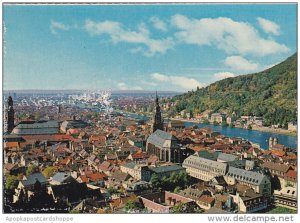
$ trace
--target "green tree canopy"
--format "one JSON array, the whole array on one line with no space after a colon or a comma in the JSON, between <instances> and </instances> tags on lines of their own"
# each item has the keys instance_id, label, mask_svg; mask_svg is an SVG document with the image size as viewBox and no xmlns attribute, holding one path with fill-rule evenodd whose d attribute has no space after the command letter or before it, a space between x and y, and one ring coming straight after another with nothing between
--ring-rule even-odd
<instances>
[{"instance_id":1,"label":"green tree canopy","mask_svg":"<svg viewBox=\"0 0 300 223\"><path fill-rule=\"evenodd\" d=\"M228 114L234 113L239 117L243 115L262 116L264 121L264 125L269 126L273 124L279 124L285 128L289 122L297 122L297 55L296 53L279 64L274 66L261 72L247 75L240 75L236 77L224 79L216 82L204 88L199 89L196 91L190 91L184 94L173 97L171 101L177 104L171 108L177 112L184 110L198 111L202 114L204 111L211 112L224 112Z\"/></svg>"},{"instance_id":2,"label":"green tree canopy","mask_svg":"<svg viewBox=\"0 0 300 223\"><path fill-rule=\"evenodd\" d=\"M151 175L150 182L154 188L159 188L160 186L160 182L157 175L155 173Z\"/></svg>"},{"instance_id":3,"label":"green tree canopy","mask_svg":"<svg viewBox=\"0 0 300 223\"><path fill-rule=\"evenodd\" d=\"M130 200L126 202L125 207L124 207L126 211L135 210L141 210L143 209L143 205L138 201L132 200Z\"/></svg>"},{"instance_id":4,"label":"green tree canopy","mask_svg":"<svg viewBox=\"0 0 300 223\"><path fill-rule=\"evenodd\" d=\"M5 188L9 190L13 190L17 187L18 183L18 177L13 175L8 175L7 177L6 175Z\"/></svg>"},{"instance_id":5,"label":"green tree canopy","mask_svg":"<svg viewBox=\"0 0 300 223\"><path fill-rule=\"evenodd\" d=\"M107 190L107 192L109 192L111 194L117 194L121 192L115 188L111 187L110 186Z\"/></svg>"},{"instance_id":6,"label":"green tree canopy","mask_svg":"<svg viewBox=\"0 0 300 223\"><path fill-rule=\"evenodd\" d=\"M26 174L27 176L37 172L39 171L39 168L35 165L31 165L29 166L28 166L26 170Z\"/></svg>"},{"instance_id":7,"label":"green tree canopy","mask_svg":"<svg viewBox=\"0 0 300 223\"><path fill-rule=\"evenodd\" d=\"M49 177L55 176L53 175L57 172L57 168L53 166L49 166L45 168L42 173L43 173L43 175L47 178L51 178Z\"/></svg>"}]
</instances>

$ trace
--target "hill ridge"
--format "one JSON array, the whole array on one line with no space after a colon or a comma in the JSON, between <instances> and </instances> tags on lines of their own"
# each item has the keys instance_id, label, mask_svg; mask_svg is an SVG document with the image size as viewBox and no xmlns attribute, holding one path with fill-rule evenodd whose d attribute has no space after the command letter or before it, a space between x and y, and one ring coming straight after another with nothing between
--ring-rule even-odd
<instances>
[{"instance_id":1,"label":"hill ridge","mask_svg":"<svg viewBox=\"0 0 300 223\"><path fill-rule=\"evenodd\" d=\"M176 106L169 111L169 115L171 116L185 109L193 114L208 112L223 112L229 114L235 113L237 116L244 115L254 115L263 117L267 126L274 124L278 124L286 127L288 122L297 122L297 53L295 53L284 61L272 67L260 72L227 78L213 83L206 87L180 95L173 97L171 101L176 102Z\"/></svg>"}]
</instances>

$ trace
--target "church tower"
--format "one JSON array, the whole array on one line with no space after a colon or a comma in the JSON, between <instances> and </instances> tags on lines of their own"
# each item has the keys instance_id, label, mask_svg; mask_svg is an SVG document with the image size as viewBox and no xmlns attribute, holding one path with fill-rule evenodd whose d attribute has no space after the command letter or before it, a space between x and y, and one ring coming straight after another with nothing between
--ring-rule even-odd
<instances>
[{"instance_id":1,"label":"church tower","mask_svg":"<svg viewBox=\"0 0 300 223\"><path fill-rule=\"evenodd\" d=\"M7 102L5 118L5 120L7 127L6 131L7 133L11 133L14 128L14 116L13 101L11 96L9 96Z\"/></svg>"},{"instance_id":2,"label":"church tower","mask_svg":"<svg viewBox=\"0 0 300 223\"><path fill-rule=\"evenodd\" d=\"M153 123L153 127L152 131L154 132L158 129L163 130L163 123L161 115L161 112L158 99L157 92L156 93L156 107L154 117Z\"/></svg>"}]
</instances>

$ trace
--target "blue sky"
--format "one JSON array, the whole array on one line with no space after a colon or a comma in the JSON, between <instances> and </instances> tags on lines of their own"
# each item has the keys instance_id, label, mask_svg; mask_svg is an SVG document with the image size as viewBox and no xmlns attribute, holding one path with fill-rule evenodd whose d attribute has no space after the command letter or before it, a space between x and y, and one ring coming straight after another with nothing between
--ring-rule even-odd
<instances>
[{"instance_id":1,"label":"blue sky","mask_svg":"<svg viewBox=\"0 0 300 223\"><path fill-rule=\"evenodd\" d=\"M159 90L186 91L207 85L221 79L263 70L283 60L297 51L296 16L297 4L196 4L192 5L58 5L4 5L4 90L21 89L108 89L131 90Z\"/></svg>"}]
</instances>

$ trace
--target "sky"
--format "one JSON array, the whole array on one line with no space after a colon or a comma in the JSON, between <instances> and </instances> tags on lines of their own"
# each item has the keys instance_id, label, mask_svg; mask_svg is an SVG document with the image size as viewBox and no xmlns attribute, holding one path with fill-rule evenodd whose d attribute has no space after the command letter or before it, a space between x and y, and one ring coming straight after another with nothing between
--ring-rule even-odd
<instances>
[{"instance_id":1,"label":"sky","mask_svg":"<svg viewBox=\"0 0 300 223\"><path fill-rule=\"evenodd\" d=\"M9 5L5 4L3 10L3 34L4 38L3 61L4 68L3 77L3 90L43 89L118 90L151 90L184 92L207 86L216 81L226 78L261 71L282 61L297 51L297 46L297 8L296 4L200 4L112 5Z\"/></svg>"}]
</instances>

